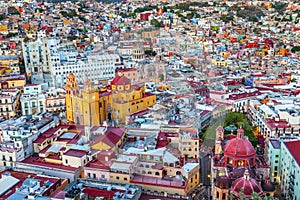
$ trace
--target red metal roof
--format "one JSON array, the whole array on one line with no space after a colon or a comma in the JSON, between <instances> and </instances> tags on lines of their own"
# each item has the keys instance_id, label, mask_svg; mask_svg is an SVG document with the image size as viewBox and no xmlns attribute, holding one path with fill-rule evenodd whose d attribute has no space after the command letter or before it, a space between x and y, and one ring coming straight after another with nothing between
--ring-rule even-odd
<instances>
[{"instance_id":1,"label":"red metal roof","mask_svg":"<svg viewBox=\"0 0 300 200\"><path fill-rule=\"evenodd\" d=\"M73 149L69 149L68 151L63 154L65 155L75 157L81 158L82 157L86 155L88 153L86 151Z\"/></svg>"},{"instance_id":2,"label":"red metal roof","mask_svg":"<svg viewBox=\"0 0 300 200\"><path fill-rule=\"evenodd\" d=\"M93 139L93 141L92 145L97 143L102 142L106 144L111 147L115 146L117 142L121 139L124 133L124 129L120 128L108 127L107 132L106 130L105 134L99 136Z\"/></svg>"},{"instance_id":3,"label":"red metal roof","mask_svg":"<svg viewBox=\"0 0 300 200\"><path fill-rule=\"evenodd\" d=\"M84 193L91 197L105 197L111 199L112 199L115 193L118 192L126 192L123 190L113 190L109 191L105 189L102 189L90 187L87 187L83 189L83 193Z\"/></svg>"},{"instance_id":4,"label":"red metal roof","mask_svg":"<svg viewBox=\"0 0 300 200\"><path fill-rule=\"evenodd\" d=\"M116 72L124 72L133 71L137 71L137 69L135 68L126 68L122 69L116 69Z\"/></svg>"},{"instance_id":5,"label":"red metal roof","mask_svg":"<svg viewBox=\"0 0 300 200\"><path fill-rule=\"evenodd\" d=\"M75 172L78 168L73 167L65 166L61 164L59 164L49 163L44 160L44 158L34 156L30 156L22 161L21 163L33 165L31 166L37 166L41 167L42 166L48 168L52 168L64 170L71 172Z\"/></svg>"},{"instance_id":6,"label":"red metal roof","mask_svg":"<svg viewBox=\"0 0 300 200\"><path fill-rule=\"evenodd\" d=\"M32 173L28 173L23 171L17 172L19 171L7 170L6 171L0 172L0 176L2 176L3 173L8 172L9 172L11 176L20 180L20 182L15 185L6 193L1 196L0 195L0 199L6 199L10 196L15 193L17 187L21 187L23 183L28 177L33 178L40 181L41 185L41 187L43 186L45 182L49 181L54 184L59 184L60 180L60 178L44 176L40 176ZM46 190L44 193L45 193L48 191ZM49 189L50 191L50 186Z\"/></svg>"},{"instance_id":7,"label":"red metal roof","mask_svg":"<svg viewBox=\"0 0 300 200\"><path fill-rule=\"evenodd\" d=\"M299 153L300 140L296 140L298 141L294 141L284 142L284 143L289 151L292 155L300 167L300 151Z\"/></svg>"},{"instance_id":8,"label":"red metal roof","mask_svg":"<svg viewBox=\"0 0 300 200\"><path fill-rule=\"evenodd\" d=\"M290 126L287 121L283 120L275 121L275 120L270 118L266 118L265 120L268 125L273 129L277 128L276 127L280 129L286 128L290 128Z\"/></svg>"},{"instance_id":9,"label":"red metal roof","mask_svg":"<svg viewBox=\"0 0 300 200\"><path fill-rule=\"evenodd\" d=\"M242 99L246 98L260 95L260 92L256 92L258 91L254 92L248 93L234 94L230 95L228 99L231 100L235 100Z\"/></svg>"}]
</instances>

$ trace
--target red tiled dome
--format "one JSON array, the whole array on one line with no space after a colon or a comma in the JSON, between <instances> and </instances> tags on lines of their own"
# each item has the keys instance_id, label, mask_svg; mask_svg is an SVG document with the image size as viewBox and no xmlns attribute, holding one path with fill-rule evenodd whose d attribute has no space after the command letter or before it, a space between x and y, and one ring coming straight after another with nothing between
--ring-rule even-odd
<instances>
[{"instance_id":1,"label":"red tiled dome","mask_svg":"<svg viewBox=\"0 0 300 200\"><path fill-rule=\"evenodd\" d=\"M232 139L228 141L224 148L224 156L231 158L238 159L247 159L252 158L256 156L256 152L251 143L247 138L243 136L243 131L244 130L240 129L238 131L238 137Z\"/></svg>"},{"instance_id":2,"label":"red tiled dome","mask_svg":"<svg viewBox=\"0 0 300 200\"><path fill-rule=\"evenodd\" d=\"M113 85L124 85L122 86L126 85L129 85L131 83L129 79L125 76L121 75L123 76L118 76L113 79L111 83Z\"/></svg>"},{"instance_id":3,"label":"red tiled dome","mask_svg":"<svg viewBox=\"0 0 300 200\"><path fill-rule=\"evenodd\" d=\"M263 194L262 188L259 186L255 179L249 177L248 170L246 170L245 173L244 177L239 178L234 181L232 185L232 191L234 194L235 195L239 197L240 195L241 189L245 190L243 192L246 198L251 198L254 191L255 192L260 196Z\"/></svg>"}]
</instances>

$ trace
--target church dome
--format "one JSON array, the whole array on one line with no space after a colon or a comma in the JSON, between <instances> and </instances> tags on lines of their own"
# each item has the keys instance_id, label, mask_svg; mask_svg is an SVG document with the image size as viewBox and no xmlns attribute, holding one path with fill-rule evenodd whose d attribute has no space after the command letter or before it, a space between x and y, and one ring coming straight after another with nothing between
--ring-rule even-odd
<instances>
[{"instance_id":1,"label":"church dome","mask_svg":"<svg viewBox=\"0 0 300 200\"><path fill-rule=\"evenodd\" d=\"M244 176L235 180L232 185L232 191L234 195L239 197L240 195L241 190L243 190L243 192L246 198L251 198L253 193L256 192L260 197L263 193L262 189L259 185L255 179L249 177L248 169L247 171L246 169Z\"/></svg>"},{"instance_id":2,"label":"church dome","mask_svg":"<svg viewBox=\"0 0 300 200\"><path fill-rule=\"evenodd\" d=\"M224 148L224 156L235 159L235 160L240 159L247 159L252 158L256 156L256 152L251 143L247 138L243 136L244 131L243 129L239 129L238 132L238 136L228 141Z\"/></svg>"},{"instance_id":3,"label":"church dome","mask_svg":"<svg viewBox=\"0 0 300 200\"><path fill-rule=\"evenodd\" d=\"M130 78L129 80L126 76L122 75L119 75L113 79L111 83L112 85L121 86L130 85L131 83Z\"/></svg>"},{"instance_id":4,"label":"church dome","mask_svg":"<svg viewBox=\"0 0 300 200\"><path fill-rule=\"evenodd\" d=\"M231 185L231 181L229 177L224 175L225 176L220 176L216 177L216 184L215 182L216 187L217 187L221 189L229 189Z\"/></svg>"},{"instance_id":5,"label":"church dome","mask_svg":"<svg viewBox=\"0 0 300 200\"><path fill-rule=\"evenodd\" d=\"M269 179L264 180L266 181L262 181L261 185L264 192L274 192L275 190L275 186L271 183Z\"/></svg>"}]
</instances>

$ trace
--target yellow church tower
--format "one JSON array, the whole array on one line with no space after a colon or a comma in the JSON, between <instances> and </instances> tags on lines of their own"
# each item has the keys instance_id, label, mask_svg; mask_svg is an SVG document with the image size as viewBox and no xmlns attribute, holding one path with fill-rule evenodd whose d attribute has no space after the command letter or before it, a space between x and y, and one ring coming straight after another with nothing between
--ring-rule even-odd
<instances>
[{"instance_id":1,"label":"yellow church tower","mask_svg":"<svg viewBox=\"0 0 300 200\"><path fill-rule=\"evenodd\" d=\"M75 75L72 73L70 73L67 79L65 88L66 92L66 113L67 121L72 122L74 122L74 117L73 112L74 108L73 99L78 93L79 92L78 83L76 80Z\"/></svg>"},{"instance_id":2,"label":"yellow church tower","mask_svg":"<svg viewBox=\"0 0 300 200\"><path fill-rule=\"evenodd\" d=\"M155 104L156 102L156 95L145 92L145 88L136 85L132 85L130 80L122 74L118 74L111 82L109 86L100 89L92 87L92 85L87 77L85 81L84 86L80 91L76 80L74 74L70 74L67 80L66 87L66 116L68 122L77 124L95 126L100 125L105 121L113 121L117 124L124 124L128 115L141 111Z\"/></svg>"},{"instance_id":3,"label":"yellow church tower","mask_svg":"<svg viewBox=\"0 0 300 200\"><path fill-rule=\"evenodd\" d=\"M95 126L99 125L100 120L99 105L99 93L97 89L92 87L90 82L87 76L84 84L84 88L82 91L82 97L83 117L83 123L84 125Z\"/></svg>"}]
</instances>

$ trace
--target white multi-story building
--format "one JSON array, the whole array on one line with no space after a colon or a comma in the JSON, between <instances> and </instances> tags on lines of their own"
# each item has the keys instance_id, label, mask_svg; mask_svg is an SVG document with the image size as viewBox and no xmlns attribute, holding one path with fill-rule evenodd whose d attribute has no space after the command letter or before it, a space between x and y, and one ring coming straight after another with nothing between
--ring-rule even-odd
<instances>
[{"instance_id":1,"label":"white multi-story building","mask_svg":"<svg viewBox=\"0 0 300 200\"><path fill-rule=\"evenodd\" d=\"M111 79L115 77L115 65L120 63L120 57L116 54L92 54L94 55L89 55L85 58L80 59L76 59L76 61L71 61L63 62L59 65L52 68L52 73L56 81L62 83L66 80L69 74L72 73L76 76L79 83L83 83L86 79L87 76L91 82L96 82L99 80L107 80Z\"/></svg>"},{"instance_id":2,"label":"white multi-story building","mask_svg":"<svg viewBox=\"0 0 300 200\"><path fill-rule=\"evenodd\" d=\"M51 38L46 38L43 32L39 32L37 41L23 42L22 44L26 73L38 77L42 77L48 74L51 76L49 86L63 87L64 83L69 73L72 73L76 76L78 81L83 83L87 76L91 81L106 80L111 79L115 77L115 65L121 63L120 58L117 54L99 53L92 52L91 50L84 52L78 52L76 47L73 43L63 42L57 39ZM41 78L32 78L33 81L40 81Z\"/></svg>"},{"instance_id":3,"label":"white multi-story building","mask_svg":"<svg viewBox=\"0 0 300 200\"><path fill-rule=\"evenodd\" d=\"M20 99L22 110L22 115L31 115L36 113L51 112L56 112L65 110L65 91L62 89L56 88L52 88L43 90L41 85L36 84L32 84L30 85L26 85L24 88L24 93Z\"/></svg>"},{"instance_id":4,"label":"white multi-story building","mask_svg":"<svg viewBox=\"0 0 300 200\"><path fill-rule=\"evenodd\" d=\"M49 65L50 55L50 51L47 38L46 37L44 32L38 32L37 36L38 36L36 41L24 42L22 42L22 48L26 73L28 74L32 74L44 72L49 73L50 71Z\"/></svg>"}]
</instances>

